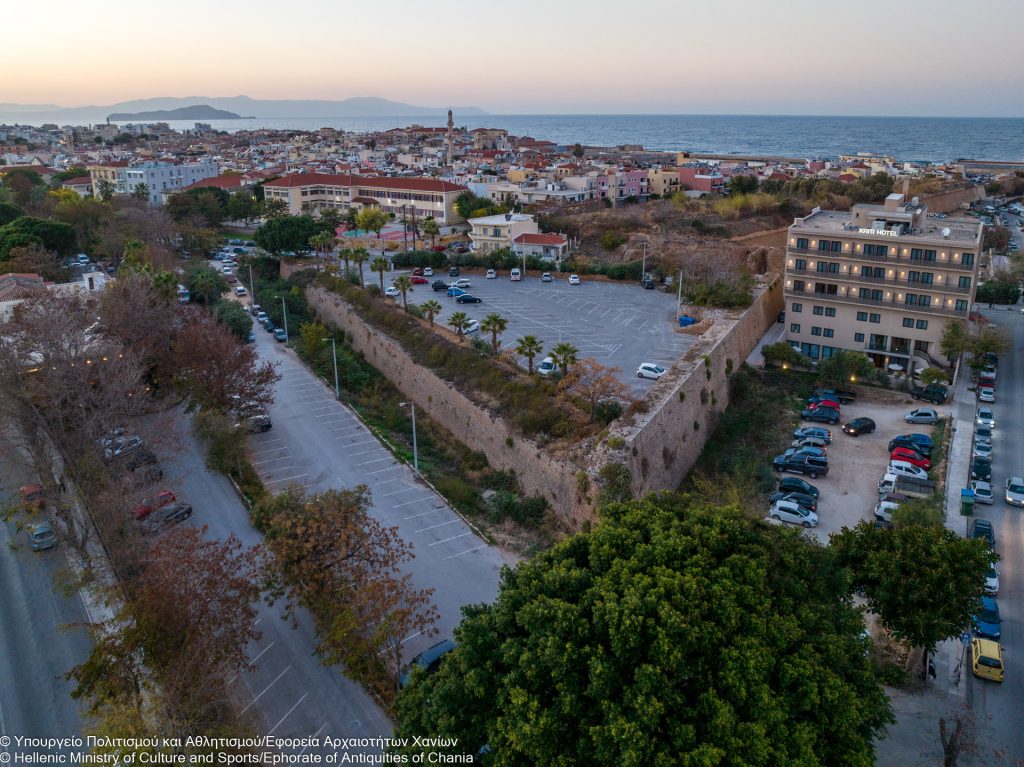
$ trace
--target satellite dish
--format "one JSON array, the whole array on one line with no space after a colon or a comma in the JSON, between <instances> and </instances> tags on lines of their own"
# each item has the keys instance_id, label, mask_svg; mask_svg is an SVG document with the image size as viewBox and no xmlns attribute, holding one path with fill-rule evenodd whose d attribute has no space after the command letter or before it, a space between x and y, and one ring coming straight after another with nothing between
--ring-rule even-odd
<instances>
[{"instance_id":1,"label":"satellite dish","mask_svg":"<svg viewBox=\"0 0 1024 767\"><path fill-rule=\"evenodd\" d=\"M943 238L948 238L951 232L950 228L948 227L944 227L941 231Z\"/></svg>"}]
</instances>

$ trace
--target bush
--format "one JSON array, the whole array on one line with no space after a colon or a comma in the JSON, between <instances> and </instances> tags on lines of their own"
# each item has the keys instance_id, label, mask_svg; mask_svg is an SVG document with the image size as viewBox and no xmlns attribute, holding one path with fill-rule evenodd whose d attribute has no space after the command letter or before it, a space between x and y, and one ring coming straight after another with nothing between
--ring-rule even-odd
<instances>
[{"instance_id":1,"label":"bush","mask_svg":"<svg viewBox=\"0 0 1024 767\"><path fill-rule=\"evenodd\" d=\"M612 400L598 402L595 408L594 417L603 425L607 425L619 417L623 411L622 405L619 402Z\"/></svg>"},{"instance_id":2,"label":"bush","mask_svg":"<svg viewBox=\"0 0 1024 767\"><path fill-rule=\"evenodd\" d=\"M738 281L734 282L723 280L716 280L713 284L701 283L688 283L683 286L682 293L688 302L700 306L705 306L721 308L741 308L750 306L753 300L752 292L753 280L749 275L742 275Z\"/></svg>"},{"instance_id":3,"label":"bush","mask_svg":"<svg viewBox=\"0 0 1024 767\"><path fill-rule=\"evenodd\" d=\"M616 231L607 231L602 234L600 239L603 247L607 250L612 251L619 247L628 241L628 238L624 235Z\"/></svg>"}]
</instances>

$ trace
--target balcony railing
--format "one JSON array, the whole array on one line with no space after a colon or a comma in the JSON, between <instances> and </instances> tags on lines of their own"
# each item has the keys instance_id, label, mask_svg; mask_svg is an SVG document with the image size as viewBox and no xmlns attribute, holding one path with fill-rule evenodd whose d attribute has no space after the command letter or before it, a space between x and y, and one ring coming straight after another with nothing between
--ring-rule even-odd
<instances>
[{"instance_id":1,"label":"balcony railing","mask_svg":"<svg viewBox=\"0 0 1024 767\"><path fill-rule=\"evenodd\" d=\"M816 249L804 248L788 245L787 250L790 254L815 256L819 258L906 264L917 265L924 268L945 269L951 269L963 271L974 271L974 265L965 265L959 262L943 260L926 261L920 258L912 258L909 254L905 256L895 254L895 247L889 255L883 256L846 251L820 251Z\"/></svg>"},{"instance_id":2,"label":"balcony railing","mask_svg":"<svg viewBox=\"0 0 1024 767\"><path fill-rule=\"evenodd\" d=\"M834 301L852 304L878 307L896 311L925 313L959 317L967 317L970 304L961 310L937 304L922 305L918 304L907 304L901 301L893 300L863 298L857 295L845 294L830 294L796 290L790 287L785 287L785 294L810 300Z\"/></svg>"},{"instance_id":3,"label":"balcony railing","mask_svg":"<svg viewBox=\"0 0 1024 767\"><path fill-rule=\"evenodd\" d=\"M972 293L972 287L966 287L962 288L958 285L939 283L926 283L919 281L912 281L908 279L880 278L840 272L820 272L816 270L786 267L786 272L811 279L826 280L837 280L850 282L889 285L913 291L918 290L962 294L966 295Z\"/></svg>"}]
</instances>

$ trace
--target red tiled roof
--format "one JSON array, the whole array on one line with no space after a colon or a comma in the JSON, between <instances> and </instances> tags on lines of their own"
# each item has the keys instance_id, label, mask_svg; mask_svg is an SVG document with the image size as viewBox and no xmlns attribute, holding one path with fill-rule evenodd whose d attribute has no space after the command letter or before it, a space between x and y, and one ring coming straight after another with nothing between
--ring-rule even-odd
<instances>
[{"instance_id":1,"label":"red tiled roof","mask_svg":"<svg viewBox=\"0 0 1024 767\"><path fill-rule=\"evenodd\" d=\"M68 179L63 182L63 186L78 186L91 185L91 176L81 176L69 179Z\"/></svg>"},{"instance_id":2,"label":"red tiled roof","mask_svg":"<svg viewBox=\"0 0 1024 767\"><path fill-rule=\"evenodd\" d=\"M0 300L4 301L27 297L35 292L45 288L45 281L40 275L27 273L9 273L0 276Z\"/></svg>"},{"instance_id":3,"label":"red tiled roof","mask_svg":"<svg viewBox=\"0 0 1024 767\"><path fill-rule=\"evenodd\" d=\"M233 174L221 175L200 180L187 187L182 188L180 191L185 191L202 188L213 187L223 189L236 189L242 186L243 177Z\"/></svg>"},{"instance_id":4,"label":"red tiled roof","mask_svg":"<svg viewBox=\"0 0 1024 767\"><path fill-rule=\"evenodd\" d=\"M39 175L44 177L58 172L54 169L39 165L26 164L24 165L0 166L0 176L4 175L7 173L19 170L30 170L35 172Z\"/></svg>"},{"instance_id":5,"label":"red tiled roof","mask_svg":"<svg viewBox=\"0 0 1024 767\"><path fill-rule=\"evenodd\" d=\"M563 235L555 234L537 234L525 233L515 237L514 242L519 244L540 245L548 245L555 246L567 244L567 240Z\"/></svg>"},{"instance_id":6,"label":"red tiled roof","mask_svg":"<svg viewBox=\"0 0 1024 767\"><path fill-rule=\"evenodd\" d=\"M266 188L293 188L306 186L325 185L344 186L348 187L359 186L386 189L423 191L428 192L463 192L466 187L433 178L387 177L373 177L349 174L336 174L309 173L305 174L292 174L267 183Z\"/></svg>"}]
</instances>

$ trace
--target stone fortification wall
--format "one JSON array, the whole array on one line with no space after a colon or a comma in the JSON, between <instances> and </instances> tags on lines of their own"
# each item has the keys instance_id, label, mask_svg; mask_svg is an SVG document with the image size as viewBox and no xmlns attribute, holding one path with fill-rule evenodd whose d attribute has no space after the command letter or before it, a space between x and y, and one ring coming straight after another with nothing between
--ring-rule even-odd
<instances>
[{"instance_id":1,"label":"stone fortification wall","mask_svg":"<svg viewBox=\"0 0 1024 767\"><path fill-rule=\"evenodd\" d=\"M594 518L594 510L589 500L577 492L577 475L580 469L571 461L554 457L515 430L501 418L471 400L449 383L413 361L398 342L366 323L338 295L313 285L307 289L307 299L319 318L346 331L352 339L351 345L419 408L470 448L484 453L492 467L503 470L514 470L524 494L545 496L563 524L574 529Z\"/></svg>"}]
</instances>

